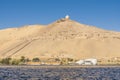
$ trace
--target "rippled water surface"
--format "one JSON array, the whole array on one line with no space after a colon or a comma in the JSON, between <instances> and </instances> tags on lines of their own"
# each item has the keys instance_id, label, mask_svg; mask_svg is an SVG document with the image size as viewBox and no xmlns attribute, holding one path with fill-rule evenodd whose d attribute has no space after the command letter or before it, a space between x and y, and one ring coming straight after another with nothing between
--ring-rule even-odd
<instances>
[{"instance_id":1,"label":"rippled water surface","mask_svg":"<svg viewBox=\"0 0 120 80\"><path fill-rule=\"evenodd\" d=\"M72 67L68 66L70 67L67 67L63 66L65 67L51 66L53 67L45 66L27 66L29 67L25 66L26 67L22 66L21 67L15 66L10 67L12 66L6 67L2 66L1 68L0 66L0 80L120 80L120 67Z\"/></svg>"}]
</instances>

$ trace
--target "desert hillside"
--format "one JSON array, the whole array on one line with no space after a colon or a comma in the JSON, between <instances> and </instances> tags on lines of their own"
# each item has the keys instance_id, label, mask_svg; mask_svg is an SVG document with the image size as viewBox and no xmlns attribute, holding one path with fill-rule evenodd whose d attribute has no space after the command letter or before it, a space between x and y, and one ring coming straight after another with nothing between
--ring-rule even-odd
<instances>
[{"instance_id":1,"label":"desert hillside","mask_svg":"<svg viewBox=\"0 0 120 80\"><path fill-rule=\"evenodd\" d=\"M24 56L30 58L38 57L41 58L48 58L59 57L78 58L101 58L116 57L120 57L120 32L107 31L107 30L100 29L96 27L87 25L81 24L75 21L71 20L67 18L63 18L63 19L58 20L48 25L30 25L19 28L13 28L2 30L0 30L0 58L10 57L15 58L19 58L22 56Z\"/></svg>"}]
</instances>

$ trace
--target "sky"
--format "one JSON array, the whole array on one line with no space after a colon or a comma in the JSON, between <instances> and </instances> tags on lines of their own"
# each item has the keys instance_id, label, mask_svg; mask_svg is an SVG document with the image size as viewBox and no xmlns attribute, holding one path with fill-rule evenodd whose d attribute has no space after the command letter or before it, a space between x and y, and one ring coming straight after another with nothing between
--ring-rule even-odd
<instances>
[{"instance_id":1,"label":"sky","mask_svg":"<svg viewBox=\"0 0 120 80\"><path fill-rule=\"evenodd\" d=\"M31 25L38 24L46 25L51 23L59 19L65 17L63 16L69 15L71 19L83 24L85 24L95 26L99 28L106 29L106 30L119 31L120 33L120 0L0 0L0 29L10 28L15 27L19 27L27 25Z\"/></svg>"}]
</instances>

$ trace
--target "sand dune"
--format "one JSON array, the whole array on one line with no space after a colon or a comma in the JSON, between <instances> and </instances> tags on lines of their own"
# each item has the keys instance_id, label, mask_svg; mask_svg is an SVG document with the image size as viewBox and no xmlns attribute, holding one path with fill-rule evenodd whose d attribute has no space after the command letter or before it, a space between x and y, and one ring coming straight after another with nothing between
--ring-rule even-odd
<instances>
[{"instance_id":1,"label":"sand dune","mask_svg":"<svg viewBox=\"0 0 120 80\"><path fill-rule=\"evenodd\" d=\"M93 57L97 58L106 57L120 57L120 32L109 31L97 28L97 27L85 25L69 19L62 19L55 21L55 22L48 25L30 25L19 28L9 28L11 29L0 30L0 56L1 58L6 57L19 58L22 56L23 56L30 58L37 57L41 58L60 57L80 58L89 58Z\"/></svg>"}]
</instances>

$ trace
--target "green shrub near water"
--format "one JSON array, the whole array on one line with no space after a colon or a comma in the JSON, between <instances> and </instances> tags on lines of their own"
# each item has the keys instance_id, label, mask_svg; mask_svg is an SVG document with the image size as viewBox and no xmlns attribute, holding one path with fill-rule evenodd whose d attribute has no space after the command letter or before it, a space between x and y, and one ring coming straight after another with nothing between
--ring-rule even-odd
<instances>
[{"instance_id":1,"label":"green shrub near water","mask_svg":"<svg viewBox=\"0 0 120 80\"><path fill-rule=\"evenodd\" d=\"M40 62L40 59L38 58L33 58L32 61L35 62Z\"/></svg>"},{"instance_id":2,"label":"green shrub near water","mask_svg":"<svg viewBox=\"0 0 120 80\"><path fill-rule=\"evenodd\" d=\"M6 58L4 58L0 60L1 65L16 65L23 64L30 61L29 58L25 58L24 56L20 56L22 57L19 59Z\"/></svg>"},{"instance_id":3,"label":"green shrub near water","mask_svg":"<svg viewBox=\"0 0 120 80\"><path fill-rule=\"evenodd\" d=\"M5 58L1 60L1 64L6 65L10 65L11 63L11 58Z\"/></svg>"},{"instance_id":4,"label":"green shrub near water","mask_svg":"<svg viewBox=\"0 0 120 80\"><path fill-rule=\"evenodd\" d=\"M16 59L14 59L11 61L11 65L19 65L20 64L20 60Z\"/></svg>"}]
</instances>

